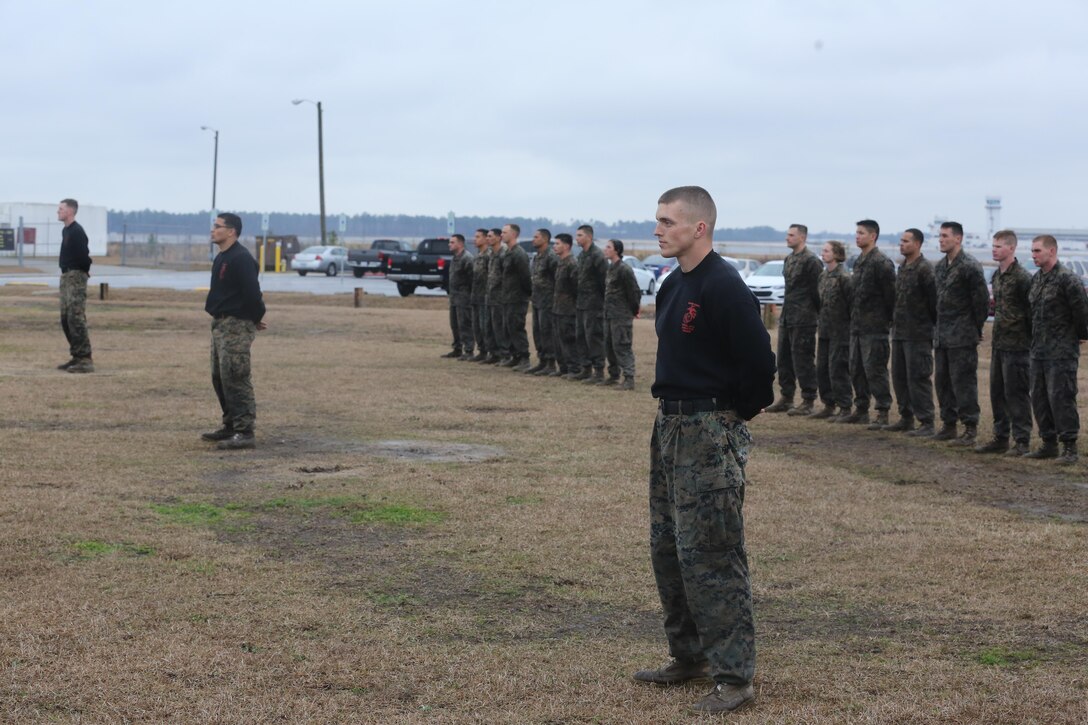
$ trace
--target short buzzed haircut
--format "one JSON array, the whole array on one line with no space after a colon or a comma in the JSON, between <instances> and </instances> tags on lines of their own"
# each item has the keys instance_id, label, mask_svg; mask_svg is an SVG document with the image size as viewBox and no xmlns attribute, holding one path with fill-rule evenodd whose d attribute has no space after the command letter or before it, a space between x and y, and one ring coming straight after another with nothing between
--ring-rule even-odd
<instances>
[{"instance_id":1,"label":"short buzzed haircut","mask_svg":"<svg viewBox=\"0 0 1088 725\"><path fill-rule=\"evenodd\" d=\"M611 239L607 241L613 245L613 247L617 254L622 257L624 249L624 244L621 240L615 239Z\"/></svg>"},{"instance_id":2,"label":"short buzzed haircut","mask_svg":"<svg viewBox=\"0 0 1088 725\"><path fill-rule=\"evenodd\" d=\"M909 228L905 230L904 234L910 235L914 240L920 244L924 244L924 235L919 229L915 228Z\"/></svg>"},{"instance_id":3,"label":"short buzzed haircut","mask_svg":"<svg viewBox=\"0 0 1088 725\"><path fill-rule=\"evenodd\" d=\"M515 223L508 223L507 226L509 226L515 234L520 235L521 230L519 225Z\"/></svg>"},{"instance_id":4,"label":"short buzzed haircut","mask_svg":"<svg viewBox=\"0 0 1088 725\"><path fill-rule=\"evenodd\" d=\"M940 226L941 229L950 229L954 235L961 237L963 236L964 232L962 224L954 221L945 221Z\"/></svg>"},{"instance_id":5,"label":"short buzzed haircut","mask_svg":"<svg viewBox=\"0 0 1088 725\"><path fill-rule=\"evenodd\" d=\"M846 258L846 251L843 242L836 240L831 240L826 243L831 247L834 260L840 263L844 262Z\"/></svg>"},{"instance_id":6,"label":"short buzzed haircut","mask_svg":"<svg viewBox=\"0 0 1088 725\"><path fill-rule=\"evenodd\" d=\"M856 225L865 229L870 232L874 233L876 239L879 239L880 229L879 224L874 220L868 219L864 219L857 222Z\"/></svg>"},{"instance_id":7,"label":"short buzzed haircut","mask_svg":"<svg viewBox=\"0 0 1088 725\"><path fill-rule=\"evenodd\" d=\"M465 240L464 236L458 233L454 233L456 234L451 235L451 241L453 240L457 240L464 244Z\"/></svg>"},{"instance_id":8,"label":"short buzzed haircut","mask_svg":"<svg viewBox=\"0 0 1088 725\"><path fill-rule=\"evenodd\" d=\"M806 225L800 224L791 224L790 228L799 231L807 240L808 228Z\"/></svg>"},{"instance_id":9,"label":"short buzzed haircut","mask_svg":"<svg viewBox=\"0 0 1088 725\"><path fill-rule=\"evenodd\" d=\"M1035 242L1040 242L1044 248L1053 249L1057 249L1058 245L1056 238L1051 235L1038 235L1033 240L1033 246Z\"/></svg>"},{"instance_id":10,"label":"short buzzed haircut","mask_svg":"<svg viewBox=\"0 0 1088 725\"><path fill-rule=\"evenodd\" d=\"M588 234L592 238L594 235L594 230L592 226L588 224L583 224L578 227L576 231L582 231Z\"/></svg>"},{"instance_id":11,"label":"short buzzed haircut","mask_svg":"<svg viewBox=\"0 0 1088 725\"><path fill-rule=\"evenodd\" d=\"M552 237L550 230L544 228L540 228L535 231L540 234L546 241L550 241Z\"/></svg>"},{"instance_id":12,"label":"short buzzed haircut","mask_svg":"<svg viewBox=\"0 0 1088 725\"><path fill-rule=\"evenodd\" d=\"M493 228L489 231L496 237L501 236L502 231L501 228Z\"/></svg>"},{"instance_id":13,"label":"short buzzed haircut","mask_svg":"<svg viewBox=\"0 0 1088 725\"><path fill-rule=\"evenodd\" d=\"M78 212L79 203L74 199L70 198L62 199L60 203L67 206L74 211Z\"/></svg>"},{"instance_id":14,"label":"short buzzed haircut","mask_svg":"<svg viewBox=\"0 0 1088 725\"><path fill-rule=\"evenodd\" d=\"M221 220L229 227L233 229L238 237L241 237L242 227L242 222L239 216L235 214L227 212L217 214L217 218Z\"/></svg>"},{"instance_id":15,"label":"short buzzed haircut","mask_svg":"<svg viewBox=\"0 0 1088 725\"><path fill-rule=\"evenodd\" d=\"M994 240L1001 240L1008 246L1013 248L1017 247L1018 239L1014 231L1010 230L1002 230L994 233Z\"/></svg>"},{"instance_id":16,"label":"short buzzed haircut","mask_svg":"<svg viewBox=\"0 0 1088 725\"><path fill-rule=\"evenodd\" d=\"M716 206L710 194L704 188L697 186L685 186L674 188L667 191L659 197L658 204L671 204L679 201L689 208L691 216L688 221L704 221L708 227L708 232L711 238L716 224Z\"/></svg>"},{"instance_id":17,"label":"short buzzed haircut","mask_svg":"<svg viewBox=\"0 0 1088 725\"><path fill-rule=\"evenodd\" d=\"M480 233L485 235L486 236L488 232L488 230L484 228L477 228L474 233Z\"/></svg>"},{"instance_id":18,"label":"short buzzed haircut","mask_svg":"<svg viewBox=\"0 0 1088 725\"><path fill-rule=\"evenodd\" d=\"M569 246L573 246L573 240L571 235L566 233L560 233L555 235L555 241L563 243Z\"/></svg>"}]
</instances>

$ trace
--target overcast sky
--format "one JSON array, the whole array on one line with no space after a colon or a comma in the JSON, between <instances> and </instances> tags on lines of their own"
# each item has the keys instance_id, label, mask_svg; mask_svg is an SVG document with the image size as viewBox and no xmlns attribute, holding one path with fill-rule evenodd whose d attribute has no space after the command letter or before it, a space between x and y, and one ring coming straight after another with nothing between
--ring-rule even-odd
<instances>
[{"instance_id":1,"label":"overcast sky","mask_svg":"<svg viewBox=\"0 0 1088 725\"><path fill-rule=\"evenodd\" d=\"M210 208L214 137L202 125L220 129L218 207L223 210L317 212L317 108L290 99L323 101L326 200L328 213L480 214L605 220L653 218L659 193L682 183L703 185L716 197L720 226L808 224L813 230L851 230L856 219L873 216L888 230L928 224L939 213L985 234L984 196L1001 195L1005 226L1088 227L1085 193L1088 48L1088 4L1082 0L1017 2L732 0L487 2L482 0L374 2L48 2L0 0L3 167L0 201L54 201L66 196L115 209L201 210Z\"/></svg>"}]
</instances>

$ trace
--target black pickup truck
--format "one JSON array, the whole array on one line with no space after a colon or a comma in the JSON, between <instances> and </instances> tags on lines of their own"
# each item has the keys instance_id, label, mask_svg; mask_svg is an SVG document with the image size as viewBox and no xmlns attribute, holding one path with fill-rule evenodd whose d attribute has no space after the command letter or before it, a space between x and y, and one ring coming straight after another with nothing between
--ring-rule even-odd
<instances>
[{"instance_id":1,"label":"black pickup truck","mask_svg":"<svg viewBox=\"0 0 1088 725\"><path fill-rule=\"evenodd\" d=\"M440 287L448 292L448 273L452 255L450 251L448 238L429 238L422 241L414 251L404 252L395 252L385 255L385 265L386 279L396 282L400 296L410 296L419 285L431 289Z\"/></svg>"},{"instance_id":2,"label":"black pickup truck","mask_svg":"<svg viewBox=\"0 0 1088 725\"><path fill-rule=\"evenodd\" d=\"M363 250L349 250L347 265L351 267L355 277L360 278L367 272L384 272L384 256L394 252L412 252L412 245L406 241L387 239L378 239L372 242L370 249Z\"/></svg>"}]
</instances>

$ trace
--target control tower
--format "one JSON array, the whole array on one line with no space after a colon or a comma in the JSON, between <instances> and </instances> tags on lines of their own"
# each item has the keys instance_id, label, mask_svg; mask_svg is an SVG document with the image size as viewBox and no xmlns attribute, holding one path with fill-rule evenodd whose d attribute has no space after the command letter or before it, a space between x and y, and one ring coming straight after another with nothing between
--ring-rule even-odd
<instances>
[{"instance_id":1,"label":"control tower","mask_svg":"<svg viewBox=\"0 0 1088 725\"><path fill-rule=\"evenodd\" d=\"M1001 197L997 196L987 196L985 202L988 218L988 235L987 240L992 239L994 234L1000 230Z\"/></svg>"}]
</instances>

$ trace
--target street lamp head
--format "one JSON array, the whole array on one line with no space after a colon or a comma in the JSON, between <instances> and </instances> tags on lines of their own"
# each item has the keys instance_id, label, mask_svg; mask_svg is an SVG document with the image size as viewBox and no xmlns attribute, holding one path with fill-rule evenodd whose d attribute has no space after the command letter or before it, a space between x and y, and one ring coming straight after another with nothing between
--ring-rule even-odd
<instances>
[{"instance_id":1,"label":"street lamp head","mask_svg":"<svg viewBox=\"0 0 1088 725\"><path fill-rule=\"evenodd\" d=\"M305 99L293 99L291 102L292 104L297 106L305 101Z\"/></svg>"}]
</instances>

